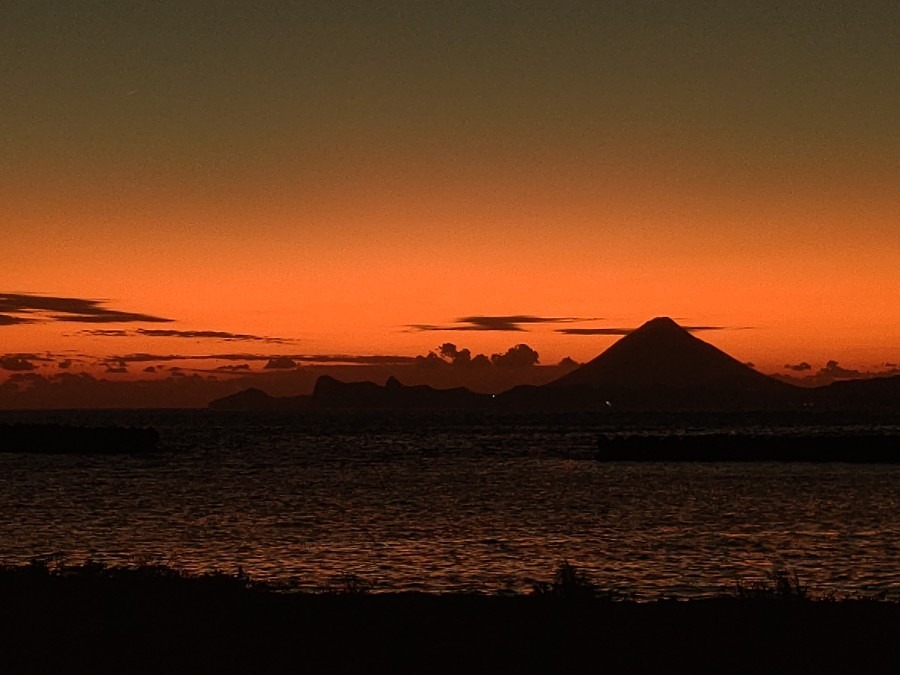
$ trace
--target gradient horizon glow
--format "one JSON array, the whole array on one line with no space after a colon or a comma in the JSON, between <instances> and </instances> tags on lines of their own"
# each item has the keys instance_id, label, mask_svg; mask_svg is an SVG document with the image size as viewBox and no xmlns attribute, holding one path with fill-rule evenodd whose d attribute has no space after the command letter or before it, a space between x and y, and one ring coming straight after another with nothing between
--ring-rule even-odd
<instances>
[{"instance_id":1,"label":"gradient horizon glow","mask_svg":"<svg viewBox=\"0 0 900 675\"><path fill-rule=\"evenodd\" d=\"M0 326L2 354L73 353L98 362L115 353L200 354L223 352L416 356L448 340L487 355L524 342L540 352L542 363L591 359L617 338L560 333L559 328L631 327L663 314L687 324L721 327L701 337L767 373L801 361L873 371L900 360L900 12L896 2L826 3L417 3L9 2L0 7L0 186L0 293L100 300L115 310L172 319L166 324L39 322ZM451 326L459 317L514 315L580 318L579 324L525 324L525 331L418 331L412 325ZM282 337L291 344L225 344L211 337L149 337L138 327ZM84 333L99 328L129 331L117 336Z\"/></svg>"}]
</instances>

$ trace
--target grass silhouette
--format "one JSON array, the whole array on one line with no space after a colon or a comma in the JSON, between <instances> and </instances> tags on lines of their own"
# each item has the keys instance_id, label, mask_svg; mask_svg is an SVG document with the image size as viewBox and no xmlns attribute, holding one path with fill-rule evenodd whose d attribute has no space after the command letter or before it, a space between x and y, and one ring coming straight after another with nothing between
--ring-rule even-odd
<instances>
[{"instance_id":1,"label":"grass silhouette","mask_svg":"<svg viewBox=\"0 0 900 675\"><path fill-rule=\"evenodd\" d=\"M633 594L625 593L611 589L603 589L591 579L587 573L567 561L562 561L557 567L550 582L536 582L532 584L532 594L536 596L551 597L569 601L589 601L593 600L616 601L634 600Z\"/></svg>"},{"instance_id":2,"label":"grass silhouette","mask_svg":"<svg viewBox=\"0 0 900 675\"><path fill-rule=\"evenodd\" d=\"M117 567L93 561L71 565L60 559L45 559L0 569L0 672L20 673L75 672L181 673L230 672L630 672L734 672L900 673L900 603L855 597L813 597L793 572L778 570L766 578L709 600L636 602L626 594L602 590L583 570L562 561L548 581L537 585L532 593L515 595L396 593L375 592L369 583L351 574L340 575L316 592L289 592L254 580L242 572L190 574L159 563Z\"/></svg>"},{"instance_id":3,"label":"grass silhouette","mask_svg":"<svg viewBox=\"0 0 900 675\"><path fill-rule=\"evenodd\" d=\"M736 585L735 594L738 598L754 600L786 600L799 601L812 599L808 586L802 584L796 571L788 569L777 568L766 573L765 579L754 581L739 580Z\"/></svg>"}]
</instances>

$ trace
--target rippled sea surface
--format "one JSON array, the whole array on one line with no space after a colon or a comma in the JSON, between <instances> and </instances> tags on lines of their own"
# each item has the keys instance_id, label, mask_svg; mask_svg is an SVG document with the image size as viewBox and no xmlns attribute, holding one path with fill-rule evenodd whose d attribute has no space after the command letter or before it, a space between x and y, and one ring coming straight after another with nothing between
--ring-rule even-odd
<instances>
[{"instance_id":1,"label":"rippled sea surface","mask_svg":"<svg viewBox=\"0 0 900 675\"><path fill-rule=\"evenodd\" d=\"M344 414L331 416L177 411L4 414L0 421L61 421L88 424L152 425L161 432L167 452L151 456L40 456L0 453L0 564L13 564L60 553L73 563L89 558L113 563L164 562L192 572L242 569L253 577L305 589L320 588L349 573L380 590L475 591L529 590L534 582L548 580L564 559L589 573L599 585L649 599L664 595L694 597L728 592L738 580L757 580L777 566L793 569L814 592L882 592L900 600L900 466L828 464L605 464L590 459L600 434L652 429L668 432L730 428L734 420L659 419L600 421L569 417ZM868 426L859 429L898 432L898 426Z\"/></svg>"}]
</instances>

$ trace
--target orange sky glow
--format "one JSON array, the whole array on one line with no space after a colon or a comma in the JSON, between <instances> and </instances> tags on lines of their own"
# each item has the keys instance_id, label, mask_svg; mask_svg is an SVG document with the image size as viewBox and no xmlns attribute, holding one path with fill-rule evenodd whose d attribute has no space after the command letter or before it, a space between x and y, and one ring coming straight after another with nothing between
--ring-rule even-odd
<instances>
[{"instance_id":1,"label":"orange sky glow","mask_svg":"<svg viewBox=\"0 0 900 675\"><path fill-rule=\"evenodd\" d=\"M0 220L0 293L100 300L105 308L170 319L168 323L83 323L34 314L34 322L0 324L0 353L76 355L75 371L104 377L104 360L120 354L421 355L448 341L487 355L527 342L548 366L568 357L585 362L614 342L615 336L566 334L559 329L631 327L664 314L685 324L716 327L700 337L768 373L805 360L816 370L830 360L870 374L900 363L900 146L900 60L890 59L900 18L854 15L834 25L801 9L738 19L710 11L689 16L697 31L672 32L670 16L615 16L624 27L611 43L605 31L611 17L580 15L481 16L454 23L422 11L398 24L391 18L320 12L321 35L300 31L308 16L258 17L253 31L235 32L245 18L190 14L191 30L166 29L163 46L154 41L182 9L166 4L148 25L110 8L100 19L120 27L92 43L67 24L67 12L34 11L7 44L4 90L21 94L5 114ZM569 323L532 323L519 331L419 330L412 326L450 327L463 317L517 315L579 319ZM149 336L138 328L220 332L282 338L283 342ZM108 377L162 377L131 366ZM35 372L53 376L57 362L33 360ZM129 51L140 30L147 50ZM165 61L165 49L190 57ZM40 45L55 35L59 51ZM99 329L125 331L119 335L85 332Z\"/></svg>"}]
</instances>

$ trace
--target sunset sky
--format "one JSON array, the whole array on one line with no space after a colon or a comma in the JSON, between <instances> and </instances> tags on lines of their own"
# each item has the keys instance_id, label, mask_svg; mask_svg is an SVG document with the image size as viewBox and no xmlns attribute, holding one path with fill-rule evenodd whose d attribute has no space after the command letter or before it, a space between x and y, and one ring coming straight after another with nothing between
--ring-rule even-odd
<instances>
[{"instance_id":1,"label":"sunset sky","mask_svg":"<svg viewBox=\"0 0 900 675\"><path fill-rule=\"evenodd\" d=\"M170 367L262 369L270 358L353 363L361 356L400 363L449 342L491 356L523 342L539 352L541 364L591 359L627 330L659 314L705 330L700 336L764 372L814 374L830 360L866 374L896 369L900 353L900 3L886 2L266 2L132 2L9 0L0 5L0 380L87 374L96 379L168 379ZM138 353L167 359L123 359Z\"/></svg>"}]
</instances>

